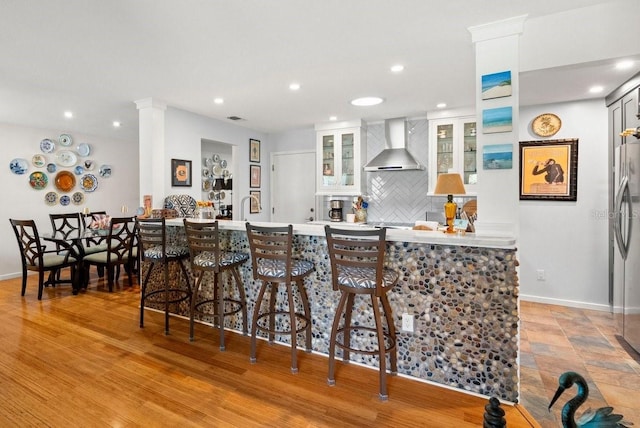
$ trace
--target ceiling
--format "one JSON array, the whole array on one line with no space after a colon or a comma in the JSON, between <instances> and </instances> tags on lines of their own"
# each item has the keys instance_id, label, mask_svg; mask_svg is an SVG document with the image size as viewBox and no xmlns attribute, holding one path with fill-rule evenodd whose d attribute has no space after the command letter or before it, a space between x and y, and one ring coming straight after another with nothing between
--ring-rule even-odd
<instances>
[{"instance_id":1,"label":"ceiling","mask_svg":"<svg viewBox=\"0 0 640 428\"><path fill-rule=\"evenodd\" d=\"M232 115L243 119L235 123L267 134L307 127L335 116L340 120L362 118L368 121L401 116L423 116L442 101L450 108L470 107L474 105L475 55L468 27L526 14L530 18L605 2L601 0L495 0L486 3L475 0L437 1L415 0L234 0L3 0L0 24L0 122L134 140L138 133L135 100L152 97L178 108L225 121ZM605 94L640 70L640 49L633 68L620 74L608 61L523 73L520 79L520 104L527 105L604 96L586 94L584 89L595 82L605 87ZM372 94L385 98L383 105L366 108L350 106L350 98ZM396 74L389 71L391 64L402 63L406 70ZM295 92L288 89L292 81L302 86ZM73 120L62 117L65 110L74 112ZM214 97L224 97L224 104L214 104ZM115 119L123 123L119 129L111 125Z\"/></svg>"}]
</instances>

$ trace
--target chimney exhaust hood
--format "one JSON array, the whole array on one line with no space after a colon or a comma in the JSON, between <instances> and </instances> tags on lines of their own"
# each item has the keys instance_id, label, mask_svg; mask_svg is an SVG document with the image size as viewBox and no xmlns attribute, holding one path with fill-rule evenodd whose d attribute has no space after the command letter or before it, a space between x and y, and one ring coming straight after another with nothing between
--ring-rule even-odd
<instances>
[{"instance_id":1,"label":"chimney exhaust hood","mask_svg":"<svg viewBox=\"0 0 640 428\"><path fill-rule=\"evenodd\" d=\"M385 149L364 166L364 171L393 171L416 170L423 170L424 168L420 163L416 161L406 147L408 138L406 118L385 119Z\"/></svg>"}]
</instances>

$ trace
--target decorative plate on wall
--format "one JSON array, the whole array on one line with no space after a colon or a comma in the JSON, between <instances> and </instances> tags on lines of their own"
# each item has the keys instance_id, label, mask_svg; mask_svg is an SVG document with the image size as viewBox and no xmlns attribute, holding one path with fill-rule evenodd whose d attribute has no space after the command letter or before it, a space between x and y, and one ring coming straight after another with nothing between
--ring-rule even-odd
<instances>
[{"instance_id":1,"label":"decorative plate on wall","mask_svg":"<svg viewBox=\"0 0 640 428\"><path fill-rule=\"evenodd\" d=\"M53 173L55 172L57 168L55 164L54 163L50 163L48 164L47 165L47 170L49 173Z\"/></svg>"},{"instance_id":2,"label":"decorative plate on wall","mask_svg":"<svg viewBox=\"0 0 640 428\"><path fill-rule=\"evenodd\" d=\"M71 167L77 163L77 156L72 151L64 150L57 153L56 158L56 163L61 166L66 167Z\"/></svg>"},{"instance_id":3,"label":"decorative plate on wall","mask_svg":"<svg viewBox=\"0 0 640 428\"><path fill-rule=\"evenodd\" d=\"M60 203L61 205L66 206L70 204L71 200L69 196L68 195L64 195L60 197Z\"/></svg>"},{"instance_id":4,"label":"decorative plate on wall","mask_svg":"<svg viewBox=\"0 0 640 428\"><path fill-rule=\"evenodd\" d=\"M46 165L46 158L45 156L40 154L37 154L32 157L32 163L35 167L40 168Z\"/></svg>"},{"instance_id":5,"label":"decorative plate on wall","mask_svg":"<svg viewBox=\"0 0 640 428\"><path fill-rule=\"evenodd\" d=\"M18 158L16 158L10 161L10 168L11 172L17 175L21 175L26 173L28 170L28 163L26 159Z\"/></svg>"},{"instance_id":6,"label":"decorative plate on wall","mask_svg":"<svg viewBox=\"0 0 640 428\"><path fill-rule=\"evenodd\" d=\"M76 184L76 179L74 175L68 171L64 170L57 173L54 180L55 186L59 191L64 192L68 192L74 188Z\"/></svg>"},{"instance_id":7,"label":"decorative plate on wall","mask_svg":"<svg viewBox=\"0 0 640 428\"><path fill-rule=\"evenodd\" d=\"M50 206L52 206L56 204L58 200L58 196L57 193L52 191L53 192L48 192L45 196L45 203Z\"/></svg>"},{"instance_id":8,"label":"decorative plate on wall","mask_svg":"<svg viewBox=\"0 0 640 428\"><path fill-rule=\"evenodd\" d=\"M48 182L48 178L46 174L39 171L37 171L30 174L29 178L29 182L32 188L36 190L42 190L47 186Z\"/></svg>"},{"instance_id":9,"label":"decorative plate on wall","mask_svg":"<svg viewBox=\"0 0 640 428\"><path fill-rule=\"evenodd\" d=\"M50 139L43 139L40 143L40 148L43 153L52 153L55 149L55 143Z\"/></svg>"},{"instance_id":10,"label":"decorative plate on wall","mask_svg":"<svg viewBox=\"0 0 640 428\"><path fill-rule=\"evenodd\" d=\"M96 189L98 185L98 181L96 176L92 174L86 174L81 178L80 183L80 185L85 192L92 192Z\"/></svg>"},{"instance_id":11,"label":"decorative plate on wall","mask_svg":"<svg viewBox=\"0 0 640 428\"><path fill-rule=\"evenodd\" d=\"M71 145L72 143L72 138L70 135L66 134L61 134L58 140L61 145L67 147Z\"/></svg>"},{"instance_id":12,"label":"decorative plate on wall","mask_svg":"<svg viewBox=\"0 0 640 428\"><path fill-rule=\"evenodd\" d=\"M99 173L102 178L107 178L111 176L112 172L112 167L109 165L104 164L106 165L101 165L99 169Z\"/></svg>"},{"instance_id":13,"label":"decorative plate on wall","mask_svg":"<svg viewBox=\"0 0 640 428\"><path fill-rule=\"evenodd\" d=\"M75 192L71 197L73 204L77 205L81 205L84 201L84 194L81 192Z\"/></svg>"},{"instance_id":14,"label":"decorative plate on wall","mask_svg":"<svg viewBox=\"0 0 640 428\"><path fill-rule=\"evenodd\" d=\"M85 143L82 143L77 146L77 150L78 154L82 157L86 157L87 156L91 153L91 149L89 144Z\"/></svg>"},{"instance_id":15,"label":"decorative plate on wall","mask_svg":"<svg viewBox=\"0 0 640 428\"><path fill-rule=\"evenodd\" d=\"M532 124L532 131L537 135L541 137L549 137L554 135L560 130L562 123L560 119L557 115L550 113L545 113L540 115L533 119Z\"/></svg>"}]
</instances>

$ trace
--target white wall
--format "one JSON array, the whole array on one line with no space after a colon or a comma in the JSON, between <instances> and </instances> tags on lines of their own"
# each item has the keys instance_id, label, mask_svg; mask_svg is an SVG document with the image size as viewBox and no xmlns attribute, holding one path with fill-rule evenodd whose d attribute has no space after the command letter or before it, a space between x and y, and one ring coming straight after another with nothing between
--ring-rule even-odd
<instances>
[{"instance_id":1,"label":"white wall","mask_svg":"<svg viewBox=\"0 0 640 428\"><path fill-rule=\"evenodd\" d=\"M114 140L73 133L72 130L57 130L30 128L0 123L0 144L2 148L0 155L0 164L5 165L0 170L0 177L3 201L1 211L0 241L7 244L0 246L0 280L21 276L21 264L16 239L9 222L9 218L24 219L34 219L40 231L51 231L49 213L79 212L88 206L92 211L104 210L115 215L121 214L121 206L126 205L129 209L129 214L135 214L135 209L143 203L139 200L138 171L139 156L137 141ZM53 182L56 173L48 174L49 182L44 190L34 190L29 186L29 174L35 170L46 171L43 167L36 169L30 162L34 154L41 154L40 141L46 137L56 141L61 133L69 133L75 141L70 148L74 150L79 142L87 142L91 147L91 153L88 159L92 159L98 164L92 172L98 179L98 188L93 192L85 194L85 203L79 206L72 204L65 206L58 205L50 206L45 204L44 197L47 192L56 191ZM9 163L14 158L25 158L29 163L29 172L25 175L14 175L9 168ZM103 164L108 164L112 166L113 173L111 177L103 179L98 175L98 167ZM55 155L60 149L58 144L54 153L45 155L48 162L55 161ZM69 195L80 189L77 183L76 187Z\"/></svg>"},{"instance_id":2,"label":"white wall","mask_svg":"<svg viewBox=\"0 0 640 428\"><path fill-rule=\"evenodd\" d=\"M562 119L562 126L559 132L549 139L578 138L578 165L577 202L519 201L520 231L518 246L520 273L521 297L526 300L603 310L608 310L608 224L606 215L608 208L608 128L607 109L603 99L579 102L520 107L519 141L541 140L531 130L531 121L538 115L544 113L554 113ZM545 271L546 281L538 281L535 274L539 268Z\"/></svg>"},{"instance_id":3,"label":"white wall","mask_svg":"<svg viewBox=\"0 0 640 428\"><path fill-rule=\"evenodd\" d=\"M277 152L312 150L316 151L316 133L314 127L312 126L308 128L292 130L275 134L270 134L269 138L271 142L272 151Z\"/></svg>"},{"instance_id":4,"label":"white wall","mask_svg":"<svg viewBox=\"0 0 640 428\"><path fill-rule=\"evenodd\" d=\"M202 198L202 178L200 173L201 157L201 140L205 139L232 145L233 160L231 169L234 173L233 180L233 193L234 219L240 219L240 201L242 197L249 195L249 190L261 190L262 212L257 214L248 214L248 204L246 204L246 218L251 221L268 221L270 196L269 185L269 163L271 148L266 134L175 108L168 107L165 113L165 162L169 163L172 158L192 160L194 169L192 187L172 187L169 173L165 179L165 195L176 194L189 194L197 200ZM249 189L249 139L256 139L261 141L261 189ZM154 201L154 207L161 207L163 201Z\"/></svg>"}]
</instances>

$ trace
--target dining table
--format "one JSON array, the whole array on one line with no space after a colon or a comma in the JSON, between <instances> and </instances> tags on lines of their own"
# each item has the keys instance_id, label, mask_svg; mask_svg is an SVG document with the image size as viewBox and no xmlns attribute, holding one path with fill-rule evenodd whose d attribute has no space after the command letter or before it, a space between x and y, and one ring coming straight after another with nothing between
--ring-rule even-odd
<instances>
[{"instance_id":1,"label":"dining table","mask_svg":"<svg viewBox=\"0 0 640 428\"><path fill-rule=\"evenodd\" d=\"M67 231L59 231L40 234L45 241L53 242L62 251L67 251L77 260L78 264L75 271L75 275L72 279L72 292L75 296L81 289L86 288L86 277L89 273L85 271L83 264L83 259L86 253L85 246L86 242L95 241L97 239L104 238L104 230L86 228L82 230L75 229Z\"/></svg>"}]
</instances>

